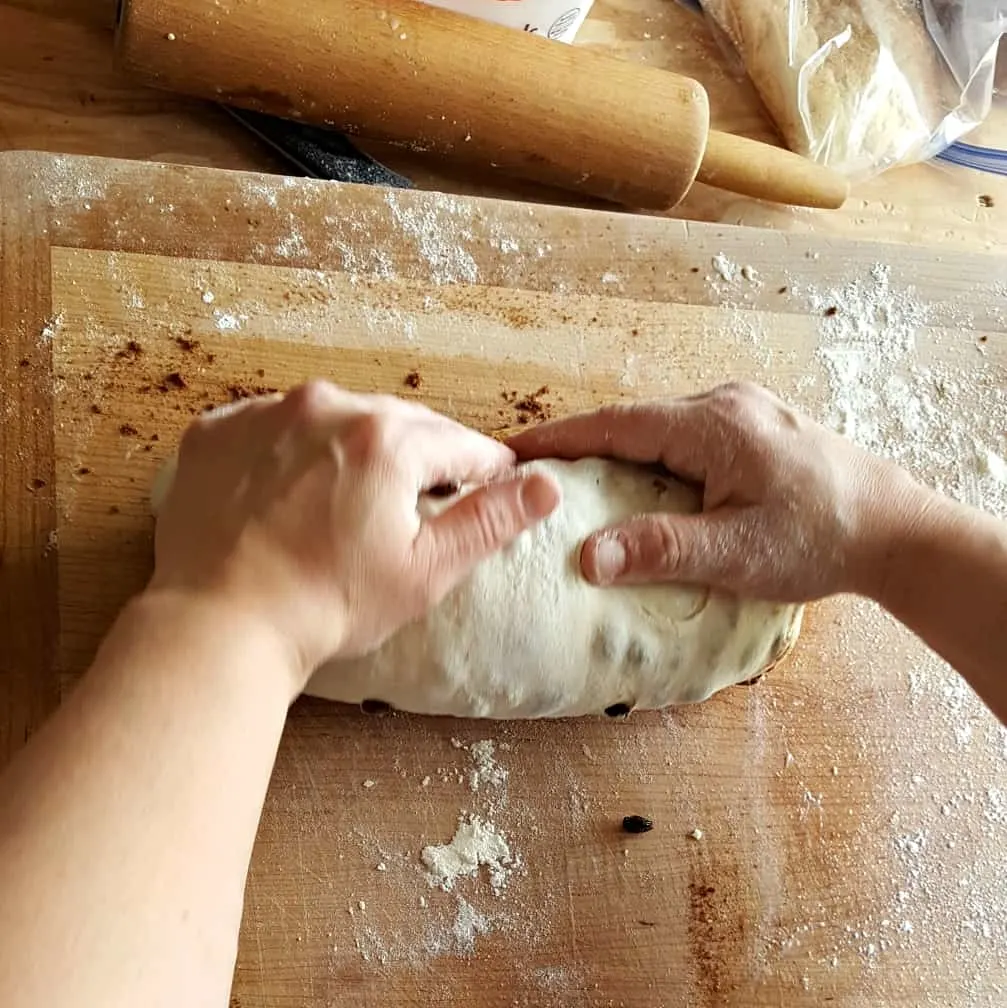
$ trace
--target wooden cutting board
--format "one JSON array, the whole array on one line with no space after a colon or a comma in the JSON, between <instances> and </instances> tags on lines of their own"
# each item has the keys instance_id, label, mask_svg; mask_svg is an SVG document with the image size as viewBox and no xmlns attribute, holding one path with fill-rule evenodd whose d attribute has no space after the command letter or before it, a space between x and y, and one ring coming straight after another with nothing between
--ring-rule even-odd
<instances>
[{"instance_id":1,"label":"wooden cutting board","mask_svg":"<svg viewBox=\"0 0 1007 1008\"><path fill-rule=\"evenodd\" d=\"M611 214L195 169L32 154L0 154L0 366L2 370L2 744L6 754L19 746L83 669L118 608L149 574L151 538L146 489L186 423L205 407L323 374L352 388L409 395L489 432L609 400L690 392L733 377L765 381L819 416L837 418L916 467L921 476L991 507L1003 507L1007 260ZM1007 735L950 672L871 604L844 598L812 607L794 658L754 687L730 689L705 705L619 720L498 724L367 714L317 701L299 701L291 713L255 850L232 1005L699 1006L1001 1004L1007 977L1007 892L1001 881L1007 828ZM493 822L516 857L499 896L484 873L446 893L428 885L419 858L423 845L448 842L462 814ZM497 773L473 790L474 742L492 739ZM620 832L622 816L649 815L656 829L638 837Z\"/></svg>"}]
</instances>

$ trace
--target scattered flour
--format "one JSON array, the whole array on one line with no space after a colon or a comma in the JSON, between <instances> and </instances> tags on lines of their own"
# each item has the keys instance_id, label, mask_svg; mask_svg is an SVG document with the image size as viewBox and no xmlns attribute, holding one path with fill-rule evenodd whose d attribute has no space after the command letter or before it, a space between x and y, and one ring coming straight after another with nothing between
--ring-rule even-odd
<instances>
[{"instance_id":1,"label":"scattered flour","mask_svg":"<svg viewBox=\"0 0 1007 1008\"><path fill-rule=\"evenodd\" d=\"M521 251L520 241L516 238L498 222L494 222L489 229L489 243L491 247L495 248L504 254L515 254Z\"/></svg>"},{"instance_id":2,"label":"scattered flour","mask_svg":"<svg viewBox=\"0 0 1007 1008\"><path fill-rule=\"evenodd\" d=\"M737 263L730 259L723 253L718 253L712 258L711 263L716 274L724 283L732 283L736 281L740 274L740 268Z\"/></svg>"},{"instance_id":3,"label":"scattered flour","mask_svg":"<svg viewBox=\"0 0 1007 1008\"><path fill-rule=\"evenodd\" d=\"M427 846L422 850L421 859L430 872L430 883L450 892L458 879L476 874L482 865L488 869L491 887L497 895L506 887L511 872L516 864L506 839L493 824L473 814L461 818L453 839L447 845Z\"/></svg>"},{"instance_id":4,"label":"scattered flour","mask_svg":"<svg viewBox=\"0 0 1007 1008\"><path fill-rule=\"evenodd\" d=\"M790 364L789 360L780 361L781 348L772 346L765 330L763 317L751 308L756 307L758 294L764 285L753 266L739 264L721 252L712 258L713 273L705 278L721 310L714 324L705 326L705 335L712 341L720 342L725 335L731 337L738 348L745 352L755 365L768 373L779 363ZM793 358L793 350L787 356Z\"/></svg>"},{"instance_id":5,"label":"scattered flour","mask_svg":"<svg viewBox=\"0 0 1007 1008\"><path fill-rule=\"evenodd\" d=\"M711 260L713 274L707 277L708 281L720 295L723 303L730 304L741 295L746 298L761 288L763 284L755 268L748 264L740 264L721 252L713 256Z\"/></svg>"},{"instance_id":6,"label":"scattered flour","mask_svg":"<svg viewBox=\"0 0 1007 1008\"><path fill-rule=\"evenodd\" d=\"M275 247L276 254L282 258L293 259L307 257L310 251L302 234L297 228L295 215L290 215L291 223L290 233L278 241Z\"/></svg>"},{"instance_id":7,"label":"scattered flour","mask_svg":"<svg viewBox=\"0 0 1007 1008\"><path fill-rule=\"evenodd\" d=\"M240 330L244 321L247 321L247 315L238 315L228 312L223 312L219 310L214 310L213 315L216 327L220 331L235 331Z\"/></svg>"},{"instance_id":8,"label":"scattered flour","mask_svg":"<svg viewBox=\"0 0 1007 1008\"><path fill-rule=\"evenodd\" d=\"M508 771L495 760L496 745L491 739L485 739L472 744L469 750L473 763L473 768L469 776L469 781L472 792L479 791L481 787L492 787L501 788L505 786L508 778Z\"/></svg>"},{"instance_id":9,"label":"scattered flour","mask_svg":"<svg viewBox=\"0 0 1007 1008\"><path fill-rule=\"evenodd\" d=\"M492 928L489 919L475 909L472 905L459 896L457 902L457 912L454 923L450 933L452 944L449 950L467 956L472 955L475 950L475 940L477 936L488 934Z\"/></svg>"},{"instance_id":10,"label":"scattered flour","mask_svg":"<svg viewBox=\"0 0 1007 1008\"><path fill-rule=\"evenodd\" d=\"M360 247L360 242L347 240L334 234L329 240L329 245L341 255L344 272L354 281L369 277L382 280L395 280L397 275L392 258L385 250L375 245ZM336 219L326 218L326 224Z\"/></svg>"},{"instance_id":11,"label":"scattered flour","mask_svg":"<svg viewBox=\"0 0 1007 1008\"><path fill-rule=\"evenodd\" d=\"M829 395L823 421L867 450L890 458L947 495L1007 517L1007 463L1000 453L1007 422L1007 391L990 376L987 387L976 388L961 365L936 361L926 366L920 360L916 339L922 327L937 324L934 310L917 298L913 288L893 285L890 267L878 262L864 274L838 287L822 290L811 288L806 291L809 307L822 316L817 356L825 372ZM983 400L976 409L975 398Z\"/></svg>"},{"instance_id":12,"label":"scattered flour","mask_svg":"<svg viewBox=\"0 0 1007 1008\"><path fill-rule=\"evenodd\" d=\"M64 314L60 312L45 321L40 331L38 343L41 345L51 343L54 337L59 333L63 326L64 322Z\"/></svg>"},{"instance_id":13,"label":"scattered flour","mask_svg":"<svg viewBox=\"0 0 1007 1008\"><path fill-rule=\"evenodd\" d=\"M432 917L425 917L417 934L413 935L405 930L395 929L385 932L371 923L358 920L353 941L363 962L377 962L384 966L392 964L406 964L417 969L425 968L431 959L444 956L470 957L475 954L477 938L493 932L495 921L478 910L462 897L455 895L453 915L439 914Z\"/></svg>"},{"instance_id":14,"label":"scattered flour","mask_svg":"<svg viewBox=\"0 0 1007 1008\"><path fill-rule=\"evenodd\" d=\"M403 923L389 927L369 915L366 920L352 911L356 951L365 962L406 963L418 970L432 958L448 955L467 957L475 953L478 938L496 931L527 935L537 932L537 924L521 913L520 917L497 910L490 914L470 903L457 892L458 880L475 879L484 867L492 896L501 897L513 872L521 869L521 860L512 850L507 838L492 820L499 801L506 798L507 770L497 760L497 752L510 751L509 743L483 739L469 744L457 738L451 738L450 745L470 757L468 774L460 770L454 778L459 784L467 782L480 812L462 813L454 836L448 844L424 846L420 856L427 884L449 894L445 896L417 897L422 913L407 915ZM400 874L388 883L397 887L403 883ZM432 777L424 775L421 786L429 787ZM383 861L377 865L377 871L387 871L388 865ZM442 767L436 772L446 781L448 776ZM365 788L376 783L369 778L362 783ZM471 893L480 894L480 886L472 885Z\"/></svg>"},{"instance_id":15,"label":"scattered flour","mask_svg":"<svg viewBox=\"0 0 1007 1008\"><path fill-rule=\"evenodd\" d=\"M463 282L474 283L478 278L478 268L473 257L460 243L460 239L473 237L472 232L461 225L470 223L473 209L465 200L439 193L428 193L408 204L400 201L395 190L387 190L385 200L399 229L414 239L420 254L429 266L430 280L437 284Z\"/></svg>"},{"instance_id":16,"label":"scattered flour","mask_svg":"<svg viewBox=\"0 0 1007 1008\"><path fill-rule=\"evenodd\" d=\"M896 837L895 842L896 847L901 853L915 857L919 856L925 847L927 840L927 834L925 830L921 830L911 834L907 834Z\"/></svg>"},{"instance_id":17,"label":"scattered flour","mask_svg":"<svg viewBox=\"0 0 1007 1008\"><path fill-rule=\"evenodd\" d=\"M879 884L875 906L847 923L823 915L818 893L806 892L805 924L789 927L780 949L805 946L825 969L850 968L851 954L863 972L904 968L915 997L931 987L940 992L913 1002L933 1006L946 1003L946 958L934 951L954 947L963 996L969 1004L994 1005L1007 941L1007 909L998 868L1007 830L1007 789L1002 788L1003 767L1007 764L1007 730L997 724L969 687L942 660L906 637L893 649L891 619L866 600L850 599L834 631L820 641L815 660L822 667L857 670L851 698L832 697L837 722L857 728L855 746L843 757L873 768L878 776L874 798L844 840L842 814L857 815L856 807L843 809L819 775L800 783L795 820L812 840L816 824L824 864L839 878L848 878L853 867L869 863ZM810 406L818 418L866 449L895 460L931 487L1002 516L1007 516L1007 371L986 349L987 337L976 317L998 317L984 288L975 308L967 304L968 288L954 301L936 300L884 262L849 269L845 281L815 286L786 276L769 293L808 310L813 320L814 358L791 369L776 356L752 375ZM714 302L756 323L759 309L740 270L727 260L707 278ZM906 712L892 681L896 675L907 685L911 716L926 727L917 732L878 731L877 724L900 724ZM834 755L826 750L820 768L836 777ZM819 828L826 814L838 832L831 836ZM797 764L785 745L785 771ZM880 808L896 811L890 818L871 815ZM842 781L854 771L844 760Z\"/></svg>"},{"instance_id":18,"label":"scattered flour","mask_svg":"<svg viewBox=\"0 0 1007 1008\"><path fill-rule=\"evenodd\" d=\"M275 177L250 174L242 177L240 184L241 191L246 204L253 205L257 202L263 203L275 209L278 204L277 196L280 189L279 179Z\"/></svg>"},{"instance_id":19,"label":"scattered flour","mask_svg":"<svg viewBox=\"0 0 1007 1008\"><path fill-rule=\"evenodd\" d=\"M819 319L816 357L824 376L825 401L819 419L867 450L892 459L938 491L1007 518L1007 442L1007 377L986 370L985 358L961 332L975 329L972 311L955 304L930 305L910 285L894 283L890 265L877 263L842 284L828 288L790 282L791 295L801 297ZM712 257L713 272L707 279L723 310L717 336L728 335L770 376L777 365L751 297L764 284L752 267L740 265L722 252ZM803 374L794 391L821 388L815 374ZM924 364L918 344L921 331L928 326L929 353ZM953 329L954 341L942 342L941 325Z\"/></svg>"}]
</instances>

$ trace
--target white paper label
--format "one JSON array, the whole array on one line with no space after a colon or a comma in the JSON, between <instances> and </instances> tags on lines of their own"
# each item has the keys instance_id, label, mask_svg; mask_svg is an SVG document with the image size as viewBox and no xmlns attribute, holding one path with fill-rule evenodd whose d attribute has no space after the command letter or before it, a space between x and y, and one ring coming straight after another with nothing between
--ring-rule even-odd
<instances>
[{"instance_id":1,"label":"white paper label","mask_svg":"<svg viewBox=\"0 0 1007 1008\"><path fill-rule=\"evenodd\" d=\"M568 0L424 0L433 5L558 41L569 43L573 41L591 6L592 0L583 0L579 3Z\"/></svg>"}]
</instances>

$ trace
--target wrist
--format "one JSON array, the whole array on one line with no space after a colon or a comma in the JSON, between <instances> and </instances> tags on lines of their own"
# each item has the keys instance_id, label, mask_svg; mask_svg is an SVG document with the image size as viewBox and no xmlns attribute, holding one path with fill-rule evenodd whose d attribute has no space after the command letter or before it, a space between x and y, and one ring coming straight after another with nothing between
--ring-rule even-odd
<instances>
[{"instance_id":1,"label":"wrist","mask_svg":"<svg viewBox=\"0 0 1007 1008\"><path fill-rule=\"evenodd\" d=\"M915 568L915 557L935 535L935 530L946 524L954 506L950 500L918 483L898 467L882 462L867 491L862 526L864 530L857 545L855 561L852 565L850 590L873 600L888 609L892 594L901 591L906 582L907 572Z\"/></svg>"},{"instance_id":2,"label":"wrist","mask_svg":"<svg viewBox=\"0 0 1007 1008\"><path fill-rule=\"evenodd\" d=\"M212 591L149 587L128 602L120 615L113 634L142 647L152 656L172 655L171 661L150 661L147 666L181 681L194 675L228 680L242 690L258 690L281 696L288 705L296 698L306 677L298 652L268 622Z\"/></svg>"}]
</instances>

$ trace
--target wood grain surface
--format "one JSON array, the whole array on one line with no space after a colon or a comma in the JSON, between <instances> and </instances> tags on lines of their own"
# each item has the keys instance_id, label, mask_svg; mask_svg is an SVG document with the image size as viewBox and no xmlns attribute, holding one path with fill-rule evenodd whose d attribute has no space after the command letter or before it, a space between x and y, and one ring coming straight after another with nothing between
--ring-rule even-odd
<instances>
[{"instance_id":1,"label":"wood grain surface","mask_svg":"<svg viewBox=\"0 0 1007 1008\"><path fill-rule=\"evenodd\" d=\"M0 148L43 150L274 172L286 170L276 157L215 108L202 102L144 88L112 67L113 0L0 0ZM777 207L697 184L672 216L687 219L768 227L798 233L819 233L979 250L1001 248L1007 240L1007 179L974 171L925 164L889 173L856 186L842 211L819 212ZM578 36L578 44L697 78L709 92L713 127L771 143L779 140L752 86L724 54L702 18L674 0L597 0ZM385 145L368 145L368 149L425 189L570 204L570 194L477 171L417 152ZM968 139L1007 147L1007 104L997 102L988 122ZM1007 56L1001 56L1000 91L1007 81Z\"/></svg>"},{"instance_id":2,"label":"wood grain surface","mask_svg":"<svg viewBox=\"0 0 1007 1008\"><path fill-rule=\"evenodd\" d=\"M694 390L733 376L765 381L821 416L837 405L826 362L849 302L847 287L889 277L880 336L904 347L875 410L895 413L900 380L933 382L939 414L920 413L906 438L946 442L949 452L922 456L921 477L937 482L977 444L1002 457L1007 366L1003 258L662 220L185 168L26 154L0 156L2 381L2 716L4 753L14 750L84 667L118 607L150 570L149 480L190 417L213 405L322 374L355 388L411 395L489 432L615 399ZM730 689L707 704L625 720L497 724L364 714L317 700L293 708L254 852L232 1005L250 1008L329 1004L539 1006L1000 1005L1007 976L1007 900L1001 880L1007 825L1007 735L950 672L872 605L847 598L812 607L793 658L754 687ZM424 844L447 842L465 813L494 821L519 860L500 896L480 876L447 893L429 886L418 857ZM507 782L471 789L472 743L490 737ZM641 837L620 833L622 815L651 816L657 827ZM749 267L727 283L725 263ZM519 405L533 393L541 409Z\"/></svg>"}]
</instances>

